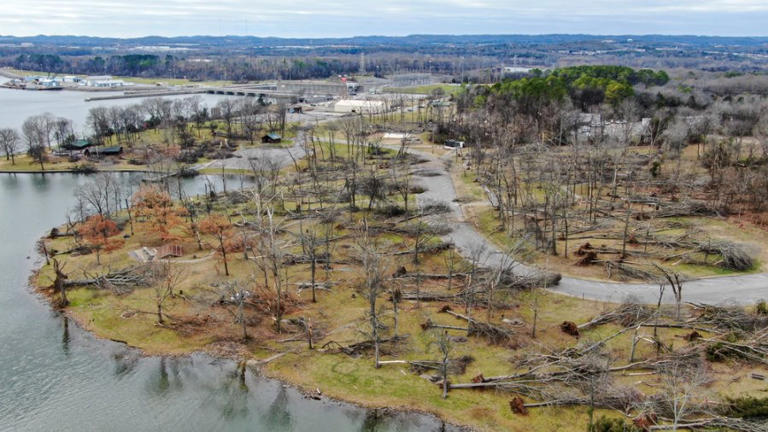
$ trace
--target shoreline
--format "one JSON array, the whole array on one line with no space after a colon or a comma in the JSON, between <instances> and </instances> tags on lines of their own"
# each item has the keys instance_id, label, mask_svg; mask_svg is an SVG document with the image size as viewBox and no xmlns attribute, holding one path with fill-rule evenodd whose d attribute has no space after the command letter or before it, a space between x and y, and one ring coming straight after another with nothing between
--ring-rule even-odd
<instances>
[{"instance_id":1,"label":"shoreline","mask_svg":"<svg viewBox=\"0 0 768 432\"><path fill-rule=\"evenodd\" d=\"M294 388L306 398L321 402L351 405L368 410L381 411L385 413L396 413L411 414L431 417L439 422L463 432L470 432L476 430L471 426L452 423L435 412L403 406L385 406L336 393L329 396L323 391L318 396L316 389L321 389L294 381L279 373L268 368L269 362L287 354L291 354L290 350L262 359L257 359L253 357L246 359L227 355L222 352L207 351L203 349L196 349L191 351L178 353L148 351L140 346L133 345L125 341L119 340L101 335L98 330L89 325L80 317L64 307L56 306L50 293L44 292L49 288L39 285L38 279L45 262L41 254L37 253L29 258L35 260L32 264L32 270L28 279L28 287L33 295L38 298L52 311L62 315L71 320L80 331L86 332L89 336L102 343L107 341L119 344L137 353L144 358L179 358L201 354L214 359L230 361L237 366L242 362L251 372L266 378ZM45 234L39 239L46 239Z\"/></svg>"},{"instance_id":2,"label":"shoreline","mask_svg":"<svg viewBox=\"0 0 768 432\"><path fill-rule=\"evenodd\" d=\"M141 173L147 173L152 172L146 169L97 169L93 172L85 172L73 169L49 170L0 170L0 174L75 174L85 174L85 175L103 172L110 173L108 172L121 173L130 172Z\"/></svg>"}]
</instances>

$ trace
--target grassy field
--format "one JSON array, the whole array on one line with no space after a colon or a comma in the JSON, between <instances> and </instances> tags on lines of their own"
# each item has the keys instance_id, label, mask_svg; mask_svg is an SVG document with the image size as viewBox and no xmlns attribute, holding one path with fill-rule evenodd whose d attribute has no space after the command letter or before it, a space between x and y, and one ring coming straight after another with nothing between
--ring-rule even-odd
<instances>
[{"instance_id":1,"label":"grassy field","mask_svg":"<svg viewBox=\"0 0 768 432\"><path fill-rule=\"evenodd\" d=\"M453 423L469 425L480 431L517 431L546 430L583 431L588 420L588 410L584 407L567 408L557 407L534 409L526 416L516 415L509 410L510 395L498 391L453 390L445 400L441 398L439 387L415 374L406 365L387 365L377 370L369 356L350 356L321 347L332 341L345 345L362 339L366 323L367 301L355 290L359 278L349 266L334 266L331 277L336 283L331 290L318 292L318 303L310 303L307 290L294 294L304 302L290 311L286 318L310 318L319 337L313 350L308 350L305 341L291 329L280 336L265 319L250 329L255 339L245 345L238 344L239 327L225 311L198 306L193 299L214 298L206 287L215 281L224 279L219 258L211 258L193 265L178 264L188 270L182 296L174 298L164 307L170 323L158 326L153 310L153 290L149 288L136 289L132 293L118 297L99 291L83 288L71 291L69 312L80 324L102 337L123 341L153 354L168 353L179 354L201 350L237 358L263 359L277 353L288 353L266 366L265 374L293 383L309 392L319 388L326 396L355 402L366 406L411 409L433 413ZM543 346L550 350L557 350L608 337L620 328L612 324L582 333L581 341L560 332L559 325L565 317L576 322L585 322L601 311L611 309L613 305L573 298L540 291L536 293L521 293L508 299L509 308L494 312L493 322L508 318L521 320L525 326L518 329L514 346L490 345L481 339L473 338L453 344L452 356L470 356L474 358L464 373L451 376L452 382L468 382L476 375L490 376L508 374L518 370L510 360L535 352ZM444 304L403 302L399 316L398 333L408 337L404 342L385 348L383 360L417 360L434 358L437 354L429 334L420 326L428 317L437 323L462 326L463 322L438 311ZM760 387L741 370L735 376L731 367L718 366L714 371L716 380L710 391L737 394L760 391ZM610 341L606 347L618 365L627 362L631 337L626 334ZM233 255L230 270L236 280L253 272L253 265ZM119 267L128 263L124 250L101 257L111 266ZM422 264L424 271L438 270L443 257L434 255ZM306 280L308 270L306 265L291 269L291 280ZM538 306L537 339L529 336L534 304ZM659 385L657 377L647 377L641 385L643 391L652 392ZM636 357L640 359L653 356L653 346L639 345ZM94 256L78 257L78 264L95 270ZM665 340L676 340L684 331L660 330ZM617 382L637 385L636 377L618 375ZM51 278L50 269L44 267L39 279L42 286ZM380 239L386 244L402 243L403 237L394 236ZM424 285L424 292L443 289L431 282ZM392 311L383 316L385 325L392 327ZM410 266L407 259L392 264L391 269L401 263ZM476 310L476 316L485 318L485 310ZM126 250L143 242L132 240ZM749 371L764 372L764 368L750 368ZM601 410L599 414L616 415ZM189 254L181 259L194 259ZM198 256L207 256L207 250Z\"/></svg>"},{"instance_id":2,"label":"grassy field","mask_svg":"<svg viewBox=\"0 0 768 432\"><path fill-rule=\"evenodd\" d=\"M462 86L457 84L434 84L430 85L426 85L410 87L385 87L383 91L393 93L416 94L424 94L429 95L436 90L441 90L447 96L459 93L462 89Z\"/></svg>"},{"instance_id":3,"label":"grassy field","mask_svg":"<svg viewBox=\"0 0 768 432\"><path fill-rule=\"evenodd\" d=\"M145 165L134 165L121 158L119 159L113 159L107 158L103 162L94 164L83 161L70 162L63 158L54 157L50 157L48 161L44 163L44 172L67 172L76 171L87 166L92 166L99 170L108 171L140 171L148 169ZM34 161L27 155L18 155L15 159L15 165L4 159L0 160L0 172L40 172L41 168L40 164Z\"/></svg>"}]
</instances>

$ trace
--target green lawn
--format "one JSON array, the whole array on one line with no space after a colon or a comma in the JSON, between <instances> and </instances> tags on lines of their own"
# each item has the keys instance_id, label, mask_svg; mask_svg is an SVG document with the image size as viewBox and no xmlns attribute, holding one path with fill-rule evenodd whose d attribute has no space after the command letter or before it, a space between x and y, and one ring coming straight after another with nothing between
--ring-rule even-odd
<instances>
[{"instance_id":1,"label":"green lawn","mask_svg":"<svg viewBox=\"0 0 768 432\"><path fill-rule=\"evenodd\" d=\"M437 89L441 89L447 95L451 95L458 94L462 89L462 85L454 84L442 83L444 84L437 84L408 87L385 87L383 91L393 93L418 94L430 94Z\"/></svg>"}]
</instances>

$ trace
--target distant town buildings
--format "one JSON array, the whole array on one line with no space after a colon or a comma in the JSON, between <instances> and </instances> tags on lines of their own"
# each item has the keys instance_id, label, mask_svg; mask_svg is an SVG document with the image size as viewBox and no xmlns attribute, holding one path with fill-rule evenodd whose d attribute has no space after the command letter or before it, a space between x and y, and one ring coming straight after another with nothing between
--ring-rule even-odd
<instances>
[{"instance_id":1,"label":"distant town buildings","mask_svg":"<svg viewBox=\"0 0 768 432\"><path fill-rule=\"evenodd\" d=\"M502 68L505 73L529 73L532 69L527 67L513 66L506 66Z\"/></svg>"},{"instance_id":2,"label":"distant town buildings","mask_svg":"<svg viewBox=\"0 0 768 432\"><path fill-rule=\"evenodd\" d=\"M115 79L111 76L107 75L101 76L89 76L85 78L80 81L80 85L96 88L110 88L121 87L131 84L121 80Z\"/></svg>"},{"instance_id":3,"label":"distant town buildings","mask_svg":"<svg viewBox=\"0 0 768 432\"><path fill-rule=\"evenodd\" d=\"M380 100L368 100L346 99L342 99L335 103L334 107L334 111L338 113L363 113L367 114L372 113L379 113L384 111L385 107L384 101Z\"/></svg>"},{"instance_id":4,"label":"distant town buildings","mask_svg":"<svg viewBox=\"0 0 768 432\"><path fill-rule=\"evenodd\" d=\"M52 76L30 75L22 78L14 79L9 82L10 86L24 88L49 88L56 89L66 87L114 88L118 88L133 85L133 83L125 82L124 80L116 79L109 75L80 77L71 75L63 76Z\"/></svg>"}]
</instances>

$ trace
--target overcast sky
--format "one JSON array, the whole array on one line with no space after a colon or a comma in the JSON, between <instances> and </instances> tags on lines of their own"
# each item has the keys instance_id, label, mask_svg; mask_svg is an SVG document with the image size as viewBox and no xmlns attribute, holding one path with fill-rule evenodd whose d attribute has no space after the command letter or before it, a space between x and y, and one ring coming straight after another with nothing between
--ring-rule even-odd
<instances>
[{"instance_id":1,"label":"overcast sky","mask_svg":"<svg viewBox=\"0 0 768 432\"><path fill-rule=\"evenodd\" d=\"M627 34L688 34L742 36L768 35L768 0L424 0L270 0L136 0L128 1L106 0L3 0L0 4L0 35L31 35L44 34L125 37L152 35L241 35L299 37L330 37L364 35L453 34L531 34L554 33Z\"/></svg>"}]
</instances>

